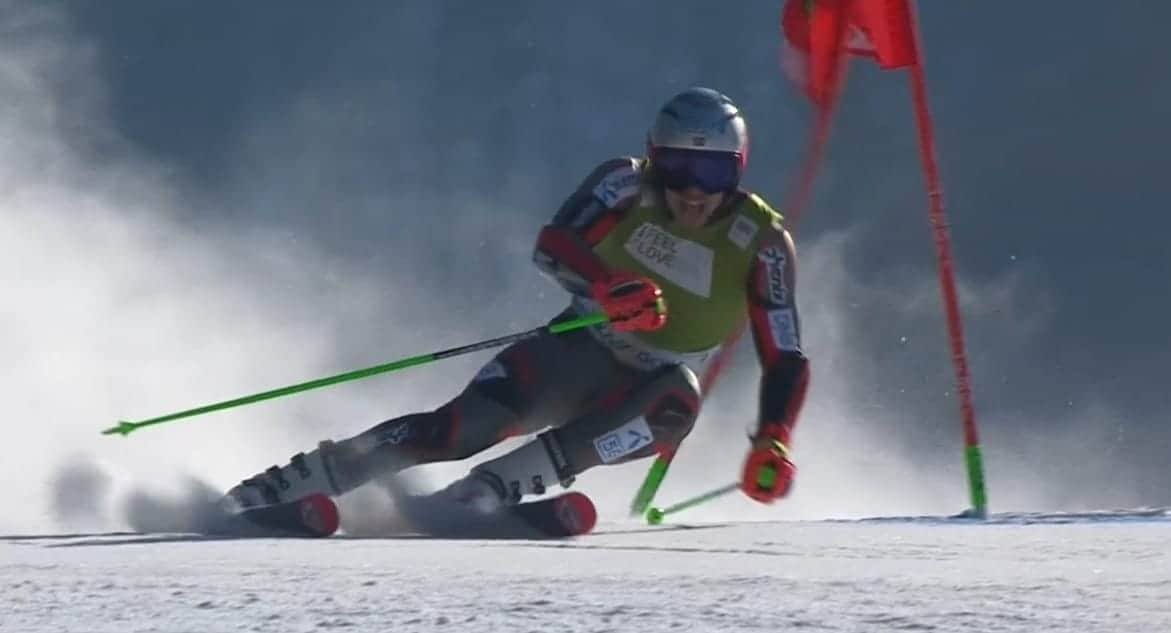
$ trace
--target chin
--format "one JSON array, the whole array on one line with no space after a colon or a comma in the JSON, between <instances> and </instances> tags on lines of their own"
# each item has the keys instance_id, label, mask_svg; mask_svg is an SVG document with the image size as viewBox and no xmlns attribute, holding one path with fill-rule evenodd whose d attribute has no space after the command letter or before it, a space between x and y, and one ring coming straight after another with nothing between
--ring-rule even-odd
<instances>
[{"instance_id":1,"label":"chin","mask_svg":"<svg viewBox=\"0 0 1171 633\"><path fill-rule=\"evenodd\" d=\"M675 221L679 224L689 228L697 228L705 225L710 214L705 214L700 216L688 215L681 215L677 214L675 217Z\"/></svg>"}]
</instances>

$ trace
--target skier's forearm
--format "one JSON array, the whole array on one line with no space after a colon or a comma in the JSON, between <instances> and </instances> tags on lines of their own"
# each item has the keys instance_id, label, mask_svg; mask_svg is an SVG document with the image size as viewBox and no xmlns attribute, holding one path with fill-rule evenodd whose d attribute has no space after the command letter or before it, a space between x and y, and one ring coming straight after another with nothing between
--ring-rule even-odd
<instances>
[{"instance_id":1,"label":"skier's forearm","mask_svg":"<svg viewBox=\"0 0 1171 633\"><path fill-rule=\"evenodd\" d=\"M594 252L587 242L567 228L549 224L540 232L533 254L534 264L545 274L574 294L589 296L591 287L594 282L607 279L610 275L610 270Z\"/></svg>"},{"instance_id":2,"label":"skier's forearm","mask_svg":"<svg viewBox=\"0 0 1171 633\"><path fill-rule=\"evenodd\" d=\"M759 403L759 419L758 433L781 441L787 445L790 441L791 435L803 406L810 376L808 361L801 352L787 352L765 369L761 379Z\"/></svg>"}]
</instances>

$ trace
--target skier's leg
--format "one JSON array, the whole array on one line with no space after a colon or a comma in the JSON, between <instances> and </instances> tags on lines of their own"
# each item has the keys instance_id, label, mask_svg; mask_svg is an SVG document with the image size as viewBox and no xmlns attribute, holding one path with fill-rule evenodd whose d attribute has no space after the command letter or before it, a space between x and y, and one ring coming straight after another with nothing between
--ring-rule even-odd
<instances>
[{"instance_id":1,"label":"skier's leg","mask_svg":"<svg viewBox=\"0 0 1171 633\"><path fill-rule=\"evenodd\" d=\"M699 386L695 374L684 365L665 367L653 372L615 371L612 386L581 413L562 426L545 431L532 441L507 454L474 467L468 477L453 485L457 490L489 482L506 503L517 503L525 494L543 494L547 486L557 482L566 488L575 476L598 465L623 463L675 448L691 432L699 411Z\"/></svg>"},{"instance_id":2,"label":"skier's leg","mask_svg":"<svg viewBox=\"0 0 1171 633\"><path fill-rule=\"evenodd\" d=\"M682 364L662 368L654 372L640 374L633 386L618 385L609 401L600 402L554 432L557 441L563 447L571 474L576 475L599 465L619 464L675 450L692 430L699 414L701 398L698 379L692 370Z\"/></svg>"},{"instance_id":3,"label":"skier's leg","mask_svg":"<svg viewBox=\"0 0 1171 633\"><path fill-rule=\"evenodd\" d=\"M227 494L243 507L300 498L316 492L338 497L374 478L419 464L467 458L513 435L533 432L547 426L547 420L565 419L596 386L581 376L604 375L595 368L610 364L608 354L583 332L529 339L505 349L487 364L458 396L433 411L414 413L388 420L349 438L337 442L323 441L315 450L295 455L285 467L274 466L242 482Z\"/></svg>"}]
</instances>

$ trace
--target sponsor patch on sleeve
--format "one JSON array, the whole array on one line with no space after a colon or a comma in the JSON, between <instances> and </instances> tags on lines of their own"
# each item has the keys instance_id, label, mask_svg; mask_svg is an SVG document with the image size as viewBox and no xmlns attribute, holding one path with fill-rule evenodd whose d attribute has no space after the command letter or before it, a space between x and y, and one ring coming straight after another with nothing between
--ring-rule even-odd
<instances>
[{"instance_id":1,"label":"sponsor patch on sleeve","mask_svg":"<svg viewBox=\"0 0 1171 633\"><path fill-rule=\"evenodd\" d=\"M800 351L800 343L795 314L792 308L768 311L768 323L775 347L782 351Z\"/></svg>"},{"instance_id":2,"label":"sponsor patch on sleeve","mask_svg":"<svg viewBox=\"0 0 1171 633\"><path fill-rule=\"evenodd\" d=\"M783 248L776 246L771 246L761 251L758 256L765 266L766 270L767 289L766 297L772 305L784 305L788 303L789 294L785 281L785 268L787 264L787 257Z\"/></svg>"},{"instance_id":3,"label":"sponsor patch on sleeve","mask_svg":"<svg viewBox=\"0 0 1171 633\"><path fill-rule=\"evenodd\" d=\"M639 193L641 182L641 174L632 166L624 166L608 174L593 190L593 195L608 208L612 208L623 200Z\"/></svg>"}]
</instances>

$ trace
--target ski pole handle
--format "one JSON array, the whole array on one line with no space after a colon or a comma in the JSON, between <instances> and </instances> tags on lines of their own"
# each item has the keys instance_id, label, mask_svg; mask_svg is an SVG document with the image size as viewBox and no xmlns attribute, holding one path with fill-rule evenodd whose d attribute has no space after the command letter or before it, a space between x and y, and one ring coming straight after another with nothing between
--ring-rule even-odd
<instances>
[{"instance_id":1,"label":"ski pole handle","mask_svg":"<svg viewBox=\"0 0 1171 633\"><path fill-rule=\"evenodd\" d=\"M666 515L672 514L695 506L720 497L735 491L740 487L738 483L731 483L721 487L661 509L653 507L648 510L646 514L646 519L649 524L654 525L660 524Z\"/></svg>"}]
</instances>

